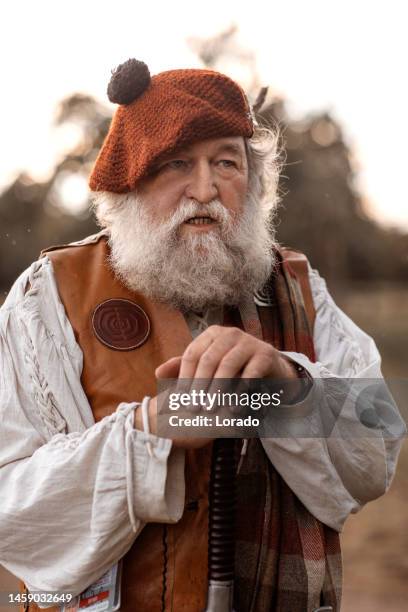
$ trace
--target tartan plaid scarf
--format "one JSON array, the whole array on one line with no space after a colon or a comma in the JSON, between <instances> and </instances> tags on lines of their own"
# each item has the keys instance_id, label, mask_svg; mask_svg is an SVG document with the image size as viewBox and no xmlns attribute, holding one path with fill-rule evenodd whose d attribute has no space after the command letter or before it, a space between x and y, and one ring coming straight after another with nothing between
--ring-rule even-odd
<instances>
[{"instance_id":1,"label":"tartan plaid scarf","mask_svg":"<svg viewBox=\"0 0 408 612\"><path fill-rule=\"evenodd\" d=\"M313 517L279 475L267 457L259 440L251 439L237 479L238 498L235 573L235 609L241 612L310 612L322 605L331 605L336 612L340 610L342 571L339 534ZM266 306L256 306L252 300L239 308L243 328L254 335L272 343L278 349L305 353L311 360L315 361L311 326L306 315L300 284L291 266L282 253L277 253L278 265L266 289Z\"/></svg>"}]
</instances>

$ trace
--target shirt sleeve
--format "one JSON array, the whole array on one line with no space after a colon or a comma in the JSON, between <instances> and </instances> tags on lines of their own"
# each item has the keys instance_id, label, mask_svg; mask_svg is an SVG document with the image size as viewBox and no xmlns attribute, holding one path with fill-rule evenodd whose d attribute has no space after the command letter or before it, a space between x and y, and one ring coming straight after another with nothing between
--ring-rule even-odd
<instances>
[{"instance_id":1,"label":"shirt sleeve","mask_svg":"<svg viewBox=\"0 0 408 612\"><path fill-rule=\"evenodd\" d=\"M133 426L133 414L136 404L120 404L112 415L95 424L80 383L81 362L58 299L47 262L35 263L29 271L18 280L0 314L0 497L0 562L10 571L25 582L30 590L80 592L97 579L125 554L147 522L176 522L181 518L184 502L184 454L172 448L171 441L136 430ZM146 442L151 444L152 453L147 452Z\"/></svg>"},{"instance_id":2,"label":"shirt sleeve","mask_svg":"<svg viewBox=\"0 0 408 612\"><path fill-rule=\"evenodd\" d=\"M275 421L276 437L262 440L263 446L274 466L310 512L324 523L340 532L349 513L360 511L364 504L382 495L389 487L395 471L398 454L407 429L382 378L380 355L373 340L336 306L327 289L325 282L316 271L309 269L309 276L316 313L314 342L317 360L314 364L303 354L291 352L283 353L305 368L313 379L311 390L303 401L293 406L283 407ZM384 431L378 418L378 412L386 413L390 428Z\"/></svg>"}]
</instances>

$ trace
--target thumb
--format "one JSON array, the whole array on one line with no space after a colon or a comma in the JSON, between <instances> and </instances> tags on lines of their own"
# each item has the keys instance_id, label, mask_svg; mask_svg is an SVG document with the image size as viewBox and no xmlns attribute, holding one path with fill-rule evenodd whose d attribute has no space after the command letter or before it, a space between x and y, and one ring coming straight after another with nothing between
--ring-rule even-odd
<instances>
[{"instance_id":1,"label":"thumb","mask_svg":"<svg viewBox=\"0 0 408 612\"><path fill-rule=\"evenodd\" d=\"M177 378L179 373L181 361L181 356L177 356L179 357L174 357L168 360L156 368L155 373L156 378L158 379L173 378Z\"/></svg>"}]
</instances>

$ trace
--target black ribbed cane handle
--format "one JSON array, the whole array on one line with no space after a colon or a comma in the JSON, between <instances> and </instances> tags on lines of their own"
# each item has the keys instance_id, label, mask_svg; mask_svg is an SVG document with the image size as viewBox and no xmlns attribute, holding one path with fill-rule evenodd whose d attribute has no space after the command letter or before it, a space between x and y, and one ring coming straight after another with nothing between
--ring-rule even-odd
<instances>
[{"instance_id":1,"label":"black ribbed cane handle","mask_svg":"<svg viewBox=\"0 0 408 612\"><path fill-rule=\"evenodd\" d=\"M232 612L232 606L234 571L235 545L236 482L236 470L235 439L216 439L213 445L209 499L209 547L208 551L209 577L209 588L206 612Z\"/></svg>"}]
</instances>

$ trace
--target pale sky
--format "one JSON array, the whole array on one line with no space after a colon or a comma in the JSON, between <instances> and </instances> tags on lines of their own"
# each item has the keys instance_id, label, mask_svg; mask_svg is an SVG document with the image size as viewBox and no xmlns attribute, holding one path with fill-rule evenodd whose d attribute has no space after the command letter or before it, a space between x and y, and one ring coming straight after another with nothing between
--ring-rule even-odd
<instances>
[{"instance_id":1,"label":"pale sky","mask_svg":"<svg viewBox=\"0 0 408 612\"><path fill-rule=\"evenodd\" d=\"M26 169L38 178L45 177L54 163L62 141L51 131L51 123L58 100L77 91L91 94L104 101L111 68L130 57L145 60L153 74L164 69L201 66L199 61L186 43L187 37L210 37L234 23L239 27L237 41L255 54L257 70L262 82L287 98L292 112L299 117L304 113L327 108L341 122L359 168L359 186L374 215L383 222L408 229L408 198L405 187L408 134L406 115L408 104L407 67L408 51L407 20L408 6L404 0L371 1L359 0L276 0L252 2L211 0L142 2L125 0L73 0L62 2L15 0L1 5L0 63L2 76L0 186L4 186L19 170Z\"/></svg>"}]
</instances>

